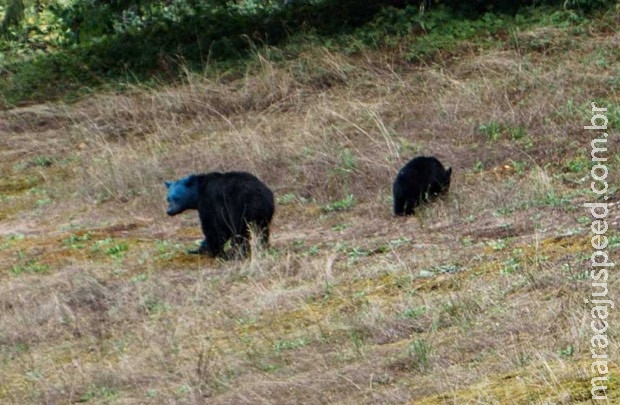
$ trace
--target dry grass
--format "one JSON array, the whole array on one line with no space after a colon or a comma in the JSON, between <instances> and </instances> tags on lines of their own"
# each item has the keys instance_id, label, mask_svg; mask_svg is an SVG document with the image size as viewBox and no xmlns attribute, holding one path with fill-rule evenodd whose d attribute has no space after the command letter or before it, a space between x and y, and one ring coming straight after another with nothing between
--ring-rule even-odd
<instances>
[{"instance_id":1,"label":"dry grass","mask_svg":"<svg viewBox=\"0 0 620 405\"><path fill-rule=\"evenodd\" d=\"M589 135L582 131L592 96L618 106L620 98L607 87L616 74L618 33L608 32L577 39L565 31L521 33L499 48L422 68L378 64L382 56L347 57L319 49L308 49L297 62L275 63L262 54L244 77L209 79L188 73L185 84L156 91L136 90L124 95L100 95L73 105L32 106L0 113L2 207L0 215L0 399L1 403L430 403L589 403L590 328L583 300L590 292L585 272L590 251L585 212L578 208L589 196L574 163L589 156ZM270 249L253 246L250 260L224 262L184 254L200 236L196 214L165 218L165 180L194 172L231 169L253 171L276 191L278 201ZM416 154L433 154L454 168L451 194L419 210L416 218L396 219L391 216L391 180L400 166ZM609 353L617 353L618 324L611 323ZM601 48L611 50L607 64L590 62ZM612 256L618 253L618 229L612 229ZM617 378L608 383L612 399L618 400ZM612 183L619 177L616 164L610 166Z\"/></svg>"}]
</instances>

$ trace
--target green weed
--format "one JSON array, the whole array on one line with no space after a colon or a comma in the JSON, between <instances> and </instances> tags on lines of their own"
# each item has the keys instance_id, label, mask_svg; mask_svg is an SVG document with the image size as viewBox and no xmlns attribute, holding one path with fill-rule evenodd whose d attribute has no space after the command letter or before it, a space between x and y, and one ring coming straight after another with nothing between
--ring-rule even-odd
<instances>
[{"instance_id":1,"label":"green weed","mask_svg":"<svg viewBox=\"0 0 620 405\"><path fill-rule=\"evenodd\" d=\"M567 358L567 357L571 357L574 355L575 351L575 349L573 345L570 345L565 348L560 350L558 354L562 357Z\"/></svg>"},{"instance_id":2,"label":"green weed","mask_svg":"<svg viewBox=\"0 0 620 405\"><path fill-rule=\"evenodd\" d=\"M28 259L22 264L16 264L11 267L11 273L15 275L19 275L25 273L46 273L49 269L49 265L39 263L34 259Z\"/></svg>"},{"instance_id":3,"label":"green weed","mask_svg":"<svg viewBox=\"0 0 620 405\"><path fill-rule=\"evenodd\" d=\"M296 201L297 200L297 196L293 193L287 193L285 194L277 197L277 203L281 205L287 205L292 203Z\"/></svg>"},{"instance_id":4,"label":"green weed","mask_svg":"<svg viewBox=\"0 0 620 405\"><path fill-rule=\"evenodd\" d=\"M340 223L342 224L338 224L331 227L331 230L337 232L347 229L351 225L348 223Z\"/></svg>"},{"instance_id":5,"label":"green weed","mask_svg":"<svg viewBox=\"0 0 620 405\"><path fill-rule=\"evenodd\" d=\"M588 169L588 167L591 161L589 161L583 156L579 156L581 157L574 158L565 163L564 168L568 171L572 173L585 173Z\"/></svg>"},{"instance_id":6,"label":"green weed","mask_svg":"<svg viewBox=\"0 0 620 405\"><path fill-rule=\"evenodd\" d=\"M487 242L487 245L491 247L494 251L500 251L504 249L508 246L509 242L509 239L498 239L500 240L495 240Z\"/></svg>"},{"instance_id":7,"label":"green weed","mask_svg":"<svg viewBox=\"0 0 620 405\"><path fill-rule=\"evenodd\" d=\"M501 135L501 125L496 121L492 121L486 124L481 124L478 129L482 134L486 136L488 140L493 141L498 141Z\"/></svg>"},{"instance_id":8,"label":"green weed","mask_svg":"<svg viewBox=\"0 0 620 405\"><path fill-rule=\"evenodd\" d=\"M341 200L335 201L322 206L321 210L326 213L340 211L344 211L348 210L354 206L356 202L355 198L353 194L349 194Z\"/></svg>"},{"instance_id":9,"label":"green weed","mask_svg":"<svg viewBox=\"0 0 620 405\"><path fill-rule=\"evenodd\" d=\"M521 161L519 161L511 160L511 164L514 169L515 169L515 173L519 175L524 175L527 167L527 165L525 162Z\"/></svg>"},{"instance_id":10,"label":"green weed","mask_svg":"<svg viewBox=\"0 0 620 405\"><path fill-rule=\"evenodd\" d=\"M106 402L112 400L117 397L119 393L117 389L104 386L90 385L86 393L83 394L80 398L80 402L89 402L96 399L105 400Z\"/></svg>"},{"instance_id":11,"label":"green weed","mask_svg":"<svg viewBox=\"0 0 620 405\"><path fill-rule=\"evenodd\" d=\"M417 339L410 342L408 353L413 369L419 372L424 373L430 369L430 357L432 349L431 344L424 339Z\"/></svg>"},{"instance_id":12,"label":"green weed","mask_svg":"<svg viewBox=\"0 0 620 405\"><path fill-rule=\"evenodd\" d=\"M300 337L292 340L277 340L274 345L274 351L279 354L280 353L287 350L291 350L299 348L307 345L311 342L308 338L304 337Z\"/></svg>"},{"instance_id":13,"label":"green weed","mask_svg":"<svg viewBox=\"0 0 620 405\"><path fill-rule=\"evenodd\" d=\"M123 258L128 250L130 246L125 242L119 242L112 238L105 238L107 239L97 240L92 244L91 251L95 253L99 252L103 252L113 258L118 259Z\"/></svg>"},{"instance_id":14,"label":"green weed","mask_svg":"<svg viewBox=\"0 0 620 405\"><path fill-rule=\"evenodd\" d=\"M475 173L479 173L481 172L485 169L485 165L482 161L478 160L474 163L473 170Z\"/></svg>"},{"instance_id":15,"label":"green weed","mask_svg":"<svg viewBox=\"0 0 620 405\"><path fill-rule=\"evenodd\" d=\"M512 274L519 271L521 268L523 253L523 249L515 249L511 257L505 262L501 272L502 275L507 275Z\"/></svg>"},{"instance_id":16,"label":"green weed","mask_svg":"<svg viewBox=\"0 0 620 405\"><path fill-rule=\"evenodd\" d=\"M410 307L406 309L401 313L401 317L409 319L414 319L418 318L423 315L427 313L427 307L423 305L422 306Z\"/></svg>"}]
</instances>

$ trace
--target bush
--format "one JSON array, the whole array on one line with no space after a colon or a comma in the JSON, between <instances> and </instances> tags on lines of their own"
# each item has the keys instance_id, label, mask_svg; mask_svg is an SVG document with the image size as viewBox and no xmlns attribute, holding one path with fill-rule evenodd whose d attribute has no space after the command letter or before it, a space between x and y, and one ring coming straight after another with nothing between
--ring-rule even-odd
<instances>
[{"instance_id":1,"label":"bush","mask_svg":"<svg viewBox=\"0 0 620 405\"><path fill-rule=\"evenodd\" d=\"M449 8L453 11L466 16L473 17L489 12L514 15L521 9L527 7L546 5L556 7L562 7L580 10L584 12L590 12L597 9L603 9L617 4L615 0L494 0L472 0L468 1L452 0L435 0L431 3L435 5L442 5Z\"/></svg>"},{"instance_id":2,"label":"bush","mask_svg":"<svg viewBox=\"0 0 620 405\"><path fill-rule=\"evenodd\" d=\"M541 3L568 6L585 11L612 5L613 0L505 0L493 1L421 0L413 2L404 0L299 0L288 6L256 0L241 2L225 0L178 0L173 2L157 0L76 0L68 5L52 2L45 10L36 12L36 18L27 18L20 29L14 29L9 40L0 40L0 86L7 101L13 103L23 100L37 100L70 94L82 86L93 86L114 79L157 77L167 79L176 78L179 67L200 68L208 61L235 61L246 56L255 44L276 45L301 32L331 38L347 34L355 37L347 47L354 51L351 44L381 46L403 37L423 32L432 34L416 40L409 53L409 60L433 54L435 50L473 36L480 30L495 31L502 20L501 13L513 13L522 8ZM488 14L480 21L462 17L476 17L483 13ZM430 12L420 13L421 4Z\"/></svg>"}]
</instances>

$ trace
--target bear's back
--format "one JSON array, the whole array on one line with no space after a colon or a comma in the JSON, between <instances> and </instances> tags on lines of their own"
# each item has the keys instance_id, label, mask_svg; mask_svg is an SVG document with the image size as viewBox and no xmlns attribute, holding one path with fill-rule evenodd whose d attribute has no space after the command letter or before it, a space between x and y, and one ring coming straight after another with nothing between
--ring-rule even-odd
<instances>
[{"instance_id":1,"label":"bear's back","mask_svg":"<svg viewBox=\"0 0 620 405\"><path fill-rule=\"evenodd\" d=\"M409 161L404 167L403 169L409 171L413 170L417 171L421 173L429 173L437 171L443 171L444 168L440 161L434 156L418 156Z\"/></svg>"},{"instance_id":2,"label":"bear's back","mask_svg":"<svg viewBox=\"0 0 620 405\"><path fill-rule=\"evenodd\" d=\"M265 205L274 207L274 199L273 192L260 180L254 175L250 173L241 171L232 171L230 172L212 172L196 176L200 183L201 197L202 204L209 204L215 201L238 201L239 203L260 200L264 201Z\"/></svg>"}]
</instances>

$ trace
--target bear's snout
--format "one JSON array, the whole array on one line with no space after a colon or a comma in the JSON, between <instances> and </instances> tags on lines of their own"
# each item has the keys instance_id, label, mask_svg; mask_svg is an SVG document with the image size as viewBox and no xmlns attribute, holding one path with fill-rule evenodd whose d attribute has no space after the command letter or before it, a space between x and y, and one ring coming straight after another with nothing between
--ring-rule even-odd
<instances>
[{"instance_id":1,"label":"bear's snout","mask_svg":"<svg viewBox=\"0 0 620 405\"><path fill-rule=\"evenodd\" d=\"M176 207L171 207L166 210L167 215L172 216L179 214L182 211Z\"/></svg>"}]
</instances>

